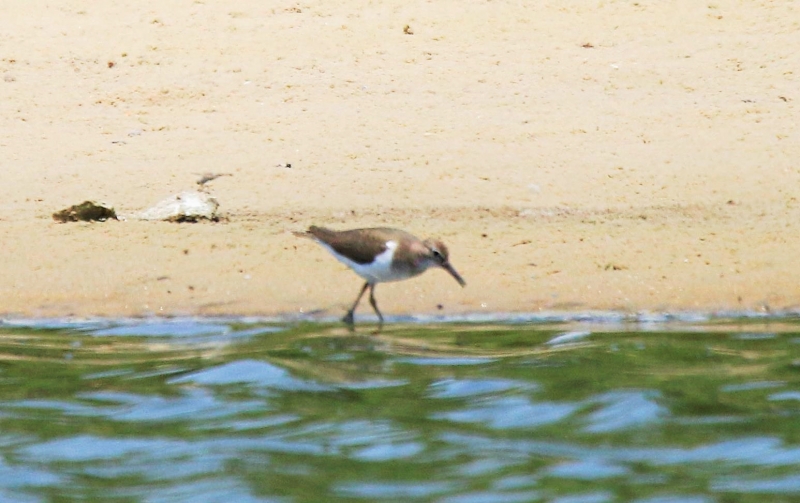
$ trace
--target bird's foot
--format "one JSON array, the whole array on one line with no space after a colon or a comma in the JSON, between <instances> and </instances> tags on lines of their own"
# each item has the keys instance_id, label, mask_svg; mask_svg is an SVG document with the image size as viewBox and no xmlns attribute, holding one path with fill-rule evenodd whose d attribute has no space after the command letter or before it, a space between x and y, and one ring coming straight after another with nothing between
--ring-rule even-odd
<instances>
[{"instance_id":1,"label":"bird's foot","mask_svg":"<svg viewBox=\"0 0 800 503\"><path fill-rule=\"evenodd\" d=\"M354 326L354 313L351 309L351 311L348 311L346 315L342 318L342 322L350 326Z\"/></svg>"},{"instance_id":2,"label":"bird's foot","mask_svg":"<svg viewBox=\"0 0 800 503\"><path fill-rule=\"evenodd\" d=\"M383 329L384 325L384 321L383 316L379 314L378 318L378 322L377 326L374 331L371 332L372 335L379 335Z\"/></svg>"}]
</instances>

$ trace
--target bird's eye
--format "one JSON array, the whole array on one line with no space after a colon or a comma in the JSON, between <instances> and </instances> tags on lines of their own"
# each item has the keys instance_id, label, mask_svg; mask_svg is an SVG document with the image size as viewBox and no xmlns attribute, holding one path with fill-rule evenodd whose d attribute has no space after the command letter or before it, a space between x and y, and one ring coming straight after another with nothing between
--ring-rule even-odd
<instances>
[{"instance_id":1,"label":"bird's eye","mask_svg":"<svg viewBox=\"0 0 800 503\"><path fill-rule=\"evenodd\" d=\"M433 251L432 249L432 253L434 257L440 260L443 260L443 256L442 255L439 251L434 249Z\"/></svg>"}]
</instances>

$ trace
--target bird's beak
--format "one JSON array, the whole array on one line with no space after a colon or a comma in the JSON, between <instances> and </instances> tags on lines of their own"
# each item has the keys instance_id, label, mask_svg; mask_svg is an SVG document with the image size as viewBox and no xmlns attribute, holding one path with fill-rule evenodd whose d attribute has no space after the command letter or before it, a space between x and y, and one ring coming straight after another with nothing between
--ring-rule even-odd
<instances>
[{"instance_id":1,"label":"bird's beak","mask_svg":"<svg viewBox=\"0 0 800 503\"><path fill-rule=\"evenodd\" d=\"M466 283L465 281L458 273L449 263L450 262L445 262L447 263L442 264L442 269L443 268L452 275L459 284L463 287L467 284Z\"/></svg>"}]
</instances>

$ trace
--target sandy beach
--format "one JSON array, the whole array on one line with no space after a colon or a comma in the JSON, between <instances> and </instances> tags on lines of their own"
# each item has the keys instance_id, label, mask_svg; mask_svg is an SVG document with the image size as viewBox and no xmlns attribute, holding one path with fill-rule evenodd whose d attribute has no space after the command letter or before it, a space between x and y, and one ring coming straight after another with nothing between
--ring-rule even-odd
<instances>
[{"instance_id":1,"label":"sandy beach","mask_svg":"<svg viewBox=\"0 0 800 503\"><path fill-rule=\"evenodd\" d=\"M314 243L291 235L313 224L339 229L373 226L400 227L422 237L439 236L450 248L452 262L468 283L463 289L444 271L430 271L413 280L376 287L383 314L613 310L652 311L784 310L800 308L800 135L798 131L800 8L795 2L510 2L506 1L376 2L137 2L4 2L0 19L0 250L0 314L7 316L284 315L304 313L343 315L363 282ZM61 224L52 219L53 212L89 199L108 202L122 215L132 215L179 191L194 189L200 172L232 173L208 184L225 218L219 223L178 224L135 220ZM357 314L370 314L366 301Z\"/></svg>"}]
</instances>

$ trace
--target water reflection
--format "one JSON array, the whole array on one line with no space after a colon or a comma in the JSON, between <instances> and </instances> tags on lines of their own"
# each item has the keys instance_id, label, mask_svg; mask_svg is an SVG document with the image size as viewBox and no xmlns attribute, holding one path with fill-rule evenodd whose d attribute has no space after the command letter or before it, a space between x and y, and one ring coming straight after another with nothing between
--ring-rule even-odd
<instances>
[{"instance_id":1,"label":"water reflection","mask_svg":"<svg viewBox=\"0 0 800 503\"><path fill-rule=\"evenodd\" d=\"M578 406L573 404L563 404L548 402L534 402L524 397L500 397L481 400L476 406L463 408L454 411L437 414L433 417L454 422L481 423L492 429L502 429L531 428L561 421L577 410Z\"/></svg>"},{"instance_id":2,"label":"water reflection","mask_svg":"<svg viewBox=\"0 0 800 503\"><path fill-rule=\"evenodd\" d=\"M351 334L336 325L296 325L204 319L28 324L0 326L0 501L431 501L446 502L555 501L562 503L620 501L760 501L767 495L786 499L800 496L800 422L800 364L795 356L800 328L791 320L680 321L647 319L630 325L614 317L578 321L439 325L388 325L381 335Z\"/></svg>"},{"instance_id":3,"label":"water reflection","mask_svg":"<svg viewBox=\"0 0 800 503\"><path fill-rule=\"evenodd\" d=\"M658 403L662 398L657 391L627 390L629 391L612 391L593 397L590 401L602 404L601 408L588 416L589 423L583 429L588 432L599 433L621 431L649 426L668 416L668 409Z\"/></svg>"}]
</instances>

